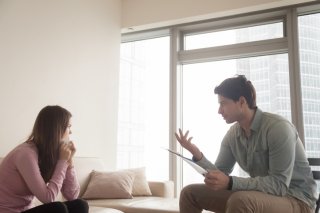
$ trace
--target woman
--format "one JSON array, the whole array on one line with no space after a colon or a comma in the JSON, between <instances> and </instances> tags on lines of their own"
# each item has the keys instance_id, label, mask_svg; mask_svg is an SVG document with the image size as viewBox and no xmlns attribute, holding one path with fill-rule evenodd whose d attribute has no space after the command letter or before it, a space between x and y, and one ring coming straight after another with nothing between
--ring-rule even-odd
<instances>
[{"instance_id":1,"label":"woman","mask_svg":"<svg viewBox=\"0 0 320 213\"><path fill-rule=\"evenodd\" d=\"M0 166L0 212L3 213L48 213L52 212L57 213L88 213L88 206L86 202L77 198L80 190L76 177L72 162L73 156L76 150L74 144L68 140L71 133L71 122L70 124L71 113L65 109L59 106L46 106L41 110L36 119L32 132L27 141L19 145L8 154L3 160ZM54 202L56 197L60 191L67 200L66 202ZM35 197L45 204L32 208L32 201Z\"/></svg>"}]
</instances>

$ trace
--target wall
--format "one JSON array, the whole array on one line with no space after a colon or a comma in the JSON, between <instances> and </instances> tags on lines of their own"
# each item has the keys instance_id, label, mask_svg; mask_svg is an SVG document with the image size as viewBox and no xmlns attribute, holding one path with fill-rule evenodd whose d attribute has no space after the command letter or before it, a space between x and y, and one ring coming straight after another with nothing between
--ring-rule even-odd
<instances>
[{"instance_id":1,"label":"wall","mask_svg":"<svg viewBox=\"0 0 320 213\"><path fill-rule=\"evenodd\" d=\"M117 0L0 0L0 148L0 156L3 156L27 137L31 130L36 116L43 106L59 104L73 113L73 138L76 144L78 156L94 156L103 157L110 168L114 168L116 164L117 112L120 31L121 19L121 1Z\"/></svg>"},{"instance_id":2,"label":"wall","mask_svg":"<svg viewBox=\"0 0 320 213\"><path fill-rule=\"evenodd\" d=\"M137 31L166 26L208 19L249 12L290 5L306 2L310 2L315 0L235 0L159 0L122 0L122 33Z\"/></svg>"}]
</instances>

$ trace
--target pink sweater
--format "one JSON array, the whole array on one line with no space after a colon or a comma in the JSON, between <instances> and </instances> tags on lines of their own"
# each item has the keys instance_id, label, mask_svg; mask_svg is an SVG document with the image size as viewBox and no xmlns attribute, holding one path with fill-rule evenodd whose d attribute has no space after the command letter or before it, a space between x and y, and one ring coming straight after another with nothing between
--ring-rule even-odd
<instances>
[{"instance_id":1,"label":"pink sweater","mask_svg":"<svg viewBox=\"0 0 320 213\"><path fill-rule=\"evenodd\" d=\"M63 196L68 200L76 199L80 190L79 184L76 178L75 171L73 168L69 167L67 162L59 159L52 177L46 185L40 173L38 162L38 157L36 145L29 143L22 143L14 149L5 157L0 165L0 213L17 213L31 208L34 196L43 203L53 202L61 189L61 191Z\"/></svg>"}]
</instances>

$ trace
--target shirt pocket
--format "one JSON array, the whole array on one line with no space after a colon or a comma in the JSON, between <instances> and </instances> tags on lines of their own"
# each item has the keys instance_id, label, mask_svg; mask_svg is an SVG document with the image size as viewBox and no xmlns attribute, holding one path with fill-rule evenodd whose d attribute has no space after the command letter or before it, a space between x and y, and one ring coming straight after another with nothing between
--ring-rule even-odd
<instances>
[{"instance_id":1,"label":"shirt pocket","mask_svg":"<svg viewBox=\"0 0 320 213\"><path fill-rule=\"evenodd\" d=\"M252 161L252 169L253 173L252 176L264 176L268 175L269 165L269 155L268 150L256 150L255 152L254 150Z\"/></svg>"}]
</instances>

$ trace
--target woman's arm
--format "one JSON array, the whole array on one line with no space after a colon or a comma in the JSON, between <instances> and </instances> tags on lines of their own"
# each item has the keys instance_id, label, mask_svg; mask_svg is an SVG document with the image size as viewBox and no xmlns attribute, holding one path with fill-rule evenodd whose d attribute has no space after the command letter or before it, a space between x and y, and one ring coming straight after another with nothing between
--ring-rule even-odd
<instances>
[{"instance_id":1,"label":"woman's arm","mask_svg":"<svg viewBox=\"0 0 320 213\"><path fill-rule=\"evenodd\" d=\"M73 166L69 166L66 173L66 176L63 183L61 191L63 196L68 200L72 200L77 198L79 194L80 190L80 186L76 176L76 174L75 170Z\"/></svg>"},{"instance_id":2,"label":"woman's arm","mask_svg":"<svg viewBox=\"0 0 320 213\"><path fill-rule=\"evenodd\" d=\"M57 164L52 177L47 184L41 176L40 169L38 163L38 158L36 152L32 152L24 151L19 154L16 158L15 161L16 166L20 174L24 180L27 186L33 195L37 197L41 202L46 203L54 201L62 187L63 182L65 178L68 165L66 160L58 160Z\"/></svg>"}]
</instances>

